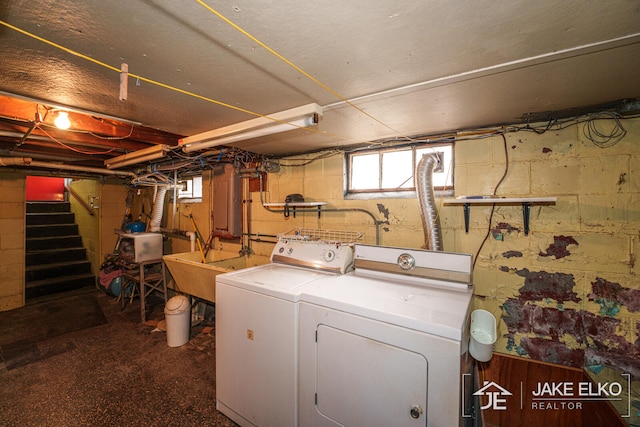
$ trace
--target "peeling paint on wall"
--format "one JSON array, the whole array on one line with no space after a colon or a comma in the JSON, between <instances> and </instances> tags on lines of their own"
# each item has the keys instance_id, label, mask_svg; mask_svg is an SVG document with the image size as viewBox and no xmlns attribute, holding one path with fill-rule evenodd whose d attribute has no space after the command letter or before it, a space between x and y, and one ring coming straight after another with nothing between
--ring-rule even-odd
<instances>
[{"instance_id":1,"label":"peeling paint on wall","mask_svg":"<svg viewBox=\"0 0 640 427\"><path fill-rule=\"evenodd\" d=\"M380 214L381 213L388 222L389 219L389 209L384 206L385 205L381 203L377 203L377 207Z\"/></svg>"},{"instance_id":2,"label":"peeling paint on wall","mask_svg":"<svg viewBox=\"0 0 640 427\"><path fill-rule=\"evenodd\" d=\"M566 309L562 310L551 307L543 307L511 297L503 306L503 319L508 329L509 349L537 360L581 368L585 365L594 366L603 364L621 369L631 374L636 378L640 378L640 338L632 344L617 333L622 320L611 317L602 317L585 310ZM581 347L576 349L565 341L568 336L572 337ZM517 346L515 338L516 334L525 334Z\"/></svg>"},{"instance_id":3,"label":"peeling paint on wall","mask_svg":"<svg viewBox=\"0 0 640 427\"><path fill-rule=\"evenodd\" d=\"M385 207L385 205L381 203L377 203L378 212L382 214L386 220L379 223L384 224L389 224L389 217L390 213L389 209ZM382 227L383 231L388 232L390 231L390 227Z\"/></svg>"},{"instance_id":4,"label":"peeling paint on wall","mask_svg":"<svg viewBox=\"0 0 640 427\"><path fill-rule=\"evenodd\" d=\"M608 151L592 146L575 130L564 130L520 139L520 134L507 137L507 147L516 154L504 182L500 182L504 158L495 154L494 146L499 140L460 142L456 147L456 170L460 179L456 182L456 194L488 194L493 188L491 184L498 182L506 186L497 192L506 196L525 195L536 197L558 197L553 207L542 206L531 218L536 229L526 239L520 231L507 236L507 232L516 230L510 223L522 227L520 212L513 207L499 207L492 223L487 247L480 246L484 262L476 264L473 280L481 292L475 296L474 306L495 312L503 311L499 326L502 335L496 343L495 351L581 368L598 374L601 381L619 381L621 372L633 375L631 391L634 408L640 408L640 287L638 277L638 222L636 206L640 196L639 182L634 174L640 150L640 121L634 118L632 131L626 136L624 144ZM474 248L473 242L462 227L459 213L447 219L454 230L448 237L463 242L459 248ZM632 408L632 425L640 426L640 410ZM494 241L501 238L509 245Z\"/></svg>"},{"instance_id":5,"label":"peeling paint on wall","mask_svg":"<svg viewBox=\"0 0 640 427\"><path fill-rule=\"evenodd\" d=\"M561 309L550 307L543 307L516 299L510 297L503 306L504 310L503 319L510 333L532 333L551 337L555 341L565 335L570 335L580 344L601 344L611 341L624 345L628 345L624 338L615 334L621 323L620 319L609 317L603 318L593 313L584 310L566 309Z\"/></svg>"},{"instance_id":6,"label":"peeling paint on wall","mask_svg":"<svg viewBox=\"0 0 640 427\"><path fill-rule=\"evenodd\" d=\"M582 367L584 363L584 352L581 350L568 348L565 344L560 342L541 338L534 338L524 337L521 341L521 346L531 358L551 363L575 367Z\"/></svg>"},{"instance_id":7,"label":"peeling paint on wall","mask_svg":"<svg viewBox=\"0 0 640 427\"><path fill-rule=\"evenodd\" d=\"M601 314L603 314L603 308L610 306L618 307L623 304L631 312L640 312L640 290L625 288L618 283L610 282L602 278L597 278L591 283L593 292L588 295L590 301L593 301L601 305Z\"/></svg>"},{"instance_id":8,"label":"peeling paint on wall","mask_svg":"<svg viewBox=\"0 0 640 427\"><path fill-rule=\"evenodd\" d=\"M626 182L626 175L628 175L624 172L621 172L619 176L619 178L617 182L618 190L619 191L623 190L622 189L623 184L627 183Z\"/></svg>"},{"instance_id":9,"label":"peeling paint on wall","mask_svg":"<svg viewBox=\"0 0 640 427\"><path fill-rule=\"evenodd\" d=\"M540 301L549 298L553 299L560 303L567 301L579 302L581 298L578 298L577 293L572 291L575 285L574 275L565 273L551 273L543 271L531 271L525 268L514 272L518 275L525 278L524 286L519 290L522 299L532 301Z\"/></svg>"},{"instance_id":10,"label":"peeling paint on wall","mask_svg":"<svg viewBox=\"0 0 640 427\"><path fill-rule=\"evenodd\" d=\"M507 251L503 253L502 254L503 257L507 258L518 257L522 257L523 255L523 253L519 251L511 250L513 251Z\"/></svg>"},{"instance_id":11,"label":"peeling paint on wall","mask_svg":"<svg viewBox=\"0 0 640 427\"><path fill-rule=\"evenodd\" d=\"M515 227L507 223L501 222L496 224L496 226L491 230L494 232L499 233L503 232L501 233L507 232L505 233L509 234L514 231L519 232L521 228Z\"/></svg>"},{"instance_id":12,"label":"peeling paint on wall","mask_svg":"<svg viewBox=\"0 0 640 427\"><path fill-rule=\"evenodd\" d=\"M511 226L510 224L501 222L496 225L491 231L493 238L499 241L503 241L505 234L508 235L513 231L519 231L519 228Z\"/></svg>"},{"instance_id":13,"label":"peeling paint on wall","mask_svg":"<svg viewBox=\"0 0 640 427\"><path fill-rule=\"evenodd\" d=\"M572 245L578 245L578 243L573 237L569 236L554 236L554 242L547 248L545 253L541 252L539 254L540 256L545 257L553 256L557 259L563 258L571 254L567 249L567 246Z\"/></svg>"}]
</instances>

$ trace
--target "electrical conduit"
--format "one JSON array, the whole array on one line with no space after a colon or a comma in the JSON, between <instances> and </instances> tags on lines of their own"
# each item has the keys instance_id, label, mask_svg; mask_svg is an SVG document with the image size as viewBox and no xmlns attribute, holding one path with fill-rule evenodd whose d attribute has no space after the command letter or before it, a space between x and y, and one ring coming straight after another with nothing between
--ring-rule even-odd
<instances>
[{"instance_id":1,"label":"electrical conduit","mask_svg":"<svg viewBox=\"0 0 640 427\"><path fill-rule=\"evenodd\" d=\"M126 176L136 178L135 173L131 172L110 170L97 168L86 167L74 165L68 165L60 163L54 163L38 161L31 158L23 157L0 157L0 166L26 166L43 168L60 170L64 170L82 172L116 176Z\"/></svg>"}]
</instances>

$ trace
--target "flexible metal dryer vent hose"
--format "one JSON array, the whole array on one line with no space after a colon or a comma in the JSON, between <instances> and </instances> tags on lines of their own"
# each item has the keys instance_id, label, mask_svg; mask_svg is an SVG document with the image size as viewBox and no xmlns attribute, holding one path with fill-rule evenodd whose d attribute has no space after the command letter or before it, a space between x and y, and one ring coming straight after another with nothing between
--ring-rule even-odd
<instances>
[{"instance_id":1,"label":"flexible metal dryer vent hose","mask_svg":"<svg viewBox=\"0 0 640 427\"><path fill-rule=\"evenodd\" d=\"M442 251L442 236L433 187L433 172L438 162L438 157L434 154L424 154L416 167L416 188L420 209L421 216L425 237L425 248L429 250Z\"/></svg>"}]
</instances>

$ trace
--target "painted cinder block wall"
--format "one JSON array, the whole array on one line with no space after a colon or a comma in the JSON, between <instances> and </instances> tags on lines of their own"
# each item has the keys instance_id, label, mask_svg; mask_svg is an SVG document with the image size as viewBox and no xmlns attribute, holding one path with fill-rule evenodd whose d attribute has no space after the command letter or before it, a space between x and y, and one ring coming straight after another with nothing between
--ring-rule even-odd
<instances>
[{"instance_id":1,"label":"painted cinder block wall","mask_svg":"<svg viewBox=\"0 0 640 427\"><path fill-rule=\"evenodd\" d=\"M91 263L93 275L98 275L100 266L103 261L100 252L100 192L101 184L99 180L93 179L76 179L68 184L69 188L76 193L81 200L91 209L88 210L72 196L69 195L70 209L74 216L75 223L78 225L79 233L82 237L83 246L86 250L87 258ZM93 207L90 205L93 199ZM93 212L92 216L89 212Z\"/></svg>"},{"instance_id":2,"label":"painted cinder block wall","mask_svg":"<svg viewBox=\"0 0 640 427\"><path fill-rule=\"evenodd\" d=\"M477 258L474 273L474 308L483 308L494 314L498 321L498 339L494 351L575 367L584 367L595 376L603 371L620 382L620 373L631 373L636 390L640 376L640 266L637 260L640 235L640 119L622 121L628 133L619 143L608 148L597 147L583 135L583 124L540 134L525 131L483 139L455 142L455 195L491 195L508 166L506 176L495 194L506 197L557 197L557 204L549 206L533 206L531 210L531 232L524 236L521 206L496 206L490 223L491 206L472 206L469 233L465 233L462 207L445 205L438 199L445 251L472 253ZM282 202L288 193L302 193L307 201L326 201L331 208L359 208L369 210L383 223L380 229L380 245L422 248L424 236L416 197L400 199L345 200L343 196L343 156L329 156L302 167L286 167L320 156L315 154L284 160L280 172L269 175L265 202ZM319 219L314 210L285 220L282 214L268 212L260 206L258 193L252 193L252 232L283 232L293 227L365 231L367 243L374 243L375 230L369 217L357 212L323 213ZM597 124L602 131L609 131L611 122ZM268 256L268 247L259 247ZM487 232L489 236L479 252Z\"/></svg>"},{"instance_id":3,"label":"painted cinder block wall","mask_svg":"<svg viewBox=\"0 0 640 427\"><path fill-rule=\"evenodd\" d=\"M25 225L25 179L23 173L17 173L9 169L0 169L0 210L0 312L24 306Z\"/></svg>"}]
</instances>

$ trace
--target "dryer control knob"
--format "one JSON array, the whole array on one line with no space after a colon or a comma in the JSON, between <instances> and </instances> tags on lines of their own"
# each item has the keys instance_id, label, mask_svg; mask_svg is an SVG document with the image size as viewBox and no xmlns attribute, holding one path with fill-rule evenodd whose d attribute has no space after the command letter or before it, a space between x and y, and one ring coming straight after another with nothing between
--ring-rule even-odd
<instances>
[{"instance_id":1,"label":"dryer control knob","mask_svg":"<svg viewBox=\"0 0 640 427\"><path fill-rule=\"evenodd\" d=\"M414 268L415 266L415 258L411 255L407 253L403 253L398 257L397 262L397 263L402 270L409 270Z\"/></svg>"},{"instance_id":2,"label":"dryer control knob","mask_svg":"<svg viewBox=\"0 0 640 427\"><path fill-rule=\"evenodd\" d=\"M410 413L411 417L416 419L420 417L420 416L423 412L423 411L421 407L422 406L416 405L415 406L411 408Z\"/></svg>"},{"instance_id":3,"label":"dryer control knob","mask_svg":"<svg viewBox=\"0 0 640 427\"><path fill-rule=\"evenodd\" d=\"M330 250L328 250L324 255L324 260L327 262L331 262L335 259L336 255L334 251Z\"/></svg>"}]
</instances>

